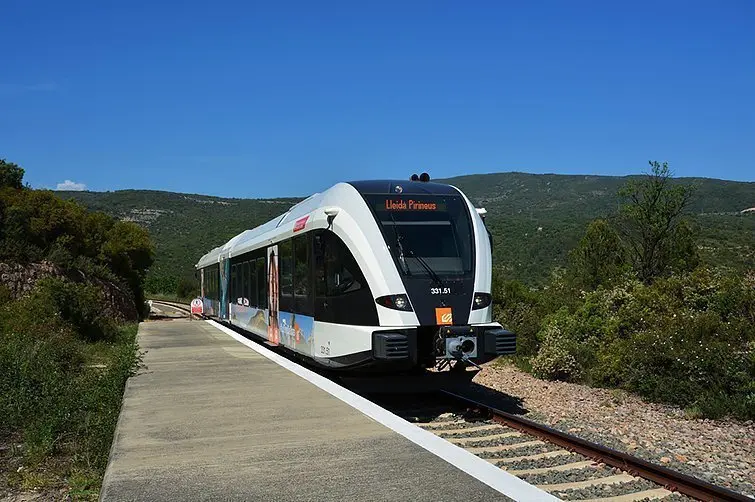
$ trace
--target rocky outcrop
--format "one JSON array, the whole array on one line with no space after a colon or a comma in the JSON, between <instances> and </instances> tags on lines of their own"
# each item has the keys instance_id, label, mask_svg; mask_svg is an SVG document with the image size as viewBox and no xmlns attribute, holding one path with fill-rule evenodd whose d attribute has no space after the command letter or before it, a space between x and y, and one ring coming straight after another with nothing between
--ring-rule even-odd
<instances>
[{"instance_id":1,"label":"rocky outcrop","mask_svg":"<svg viewBox=\"0 0 755 502\"><path fill-rule=\"evenodd\" d=\"M140 317L138 312L131 292L126 288L111 282L99 280L91 281L99 286L103 296L103 300L108 309L111 316L122 321L139 321Z\"/></svg>"},{"instance_id":2,"label":"rocky outcrop","mask_svg":"<svg viewBox=\"0 0 755 502\"><path fill-rule=\"evenodd\" d=\"M134 321L139 320L139 315L131 292L126 288L112 282L88 277L82 271L74 271L66 272L53 263L45 262L24 264L0 262L0 286L5 287L10 293L11 298L19 298L31 292L40 280L50 277L67 279L73 282L92 284L98 287L101 292L103 301L108 311L108 315L122 321Z\"/></svg>"},{"instance_id":3,"label":"rocky outcrop","mask_svg":"<svg viewBox=\"0 0 755 502\"><path fill-rule=\"evenodd\" d=\"M34 263L23 265L15 263L6 263L0 262L0 286L4 286L10 292L11 298L18 298L27 294L33 289L39 280L49 277L56 277L60 278L66 276L60 268L53 264L48 262Z\"/></svg>"}]
</instances>

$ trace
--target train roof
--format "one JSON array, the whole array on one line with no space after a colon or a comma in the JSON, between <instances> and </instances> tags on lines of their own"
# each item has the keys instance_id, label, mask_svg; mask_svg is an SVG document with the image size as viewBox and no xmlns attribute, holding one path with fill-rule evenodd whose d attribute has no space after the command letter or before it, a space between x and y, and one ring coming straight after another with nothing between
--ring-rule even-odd
<instances>
[{"instance_id":1,"label":"train roof","mask_svg":"<svg viewBox=\"0 0 755 502\"><path fill-rule=\"evenodd\" d=\"M390 194L427 195L431 194L438 195L458 195L458 190L454 187L450 185L440 183L400 180L365 180L347 182L363 194Z\"/></svg>"},{"instance_id":2,"label":"train roof","mask_svg":"<svg viewBox=\"0 0 755 502\"><path fill-rule=\"evenodd\" d=\"M237 235L224 244L215 248L201 257L195 267L202 268L219 262L220 258L242 253L255 246L263 235L275 231L285 223L309 213L315 209L324 205L323 201L333 196L339 201L346 186L350 186L362 195L372 194L411 195L458 195L459 191L454 186L439 183L403 180L390 180L374 180L354 181L339 183L320 193L316 193L294 205L285 213L261 225Z\"/></svg>"}]
</instances>

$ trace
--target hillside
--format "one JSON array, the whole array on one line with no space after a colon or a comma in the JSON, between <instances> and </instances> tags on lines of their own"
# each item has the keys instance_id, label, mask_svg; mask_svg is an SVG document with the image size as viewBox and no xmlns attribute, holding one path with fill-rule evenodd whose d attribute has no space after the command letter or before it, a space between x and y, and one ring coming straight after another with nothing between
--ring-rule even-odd
<instances>
[{"instance_id":1,"label":"hillside","mask_svg":"<svg viewBox=\"0 0 755 502\"><path fill-rule=\"evenodd\" d=\"M498 173L456 177L444 180L462 189L475 204L488 210L487 222L495 238L494 263L509 276L533 284L541 283L555 266L564 264L569 250L573 248L590 220L600 216L610 216L618 206L617 190L628 178L603 176L541 175L518 173ZM191 275L193 265L202 254L240 232L264 222L283 212L301 198L267 199L233 199L145 190L126 190L111 192L60 192L61 197L77 199L87 207L143 224L150 230L157 247L156 263L150 273L155 276L170 275ZM755 183L696 178L685 178L677 181L697 184L698 190L691 209L701 236L701 254L708 261L740 268L755 268L755 211L743 215L742 210L755 206Z\"/></svg>"},{"instance_id":2,"label":"hillside","mask_svg":"<svg viewBox=\"0 0 755 502\"><path fill-rule=\"evenodd\" d=\"M497 173L456 177L442 180L462 189L475 204L488 210L487 223L494 236L494 251L495 265L505 270L508 276L530 282L539 282L546 278L554 266L564 264L568 253L577 243L589 221L597 217L608 217L615 213L619 203L617 192L629 177L509 173ZM691 183L698 187L690 209L701 238L701 255L706 261L719 265L727 265L739 268L755 268L755 214L740 212L755 205L755 183L738 182L704 178L678 178L676 182Z\"/></svg>"}]
</instances>

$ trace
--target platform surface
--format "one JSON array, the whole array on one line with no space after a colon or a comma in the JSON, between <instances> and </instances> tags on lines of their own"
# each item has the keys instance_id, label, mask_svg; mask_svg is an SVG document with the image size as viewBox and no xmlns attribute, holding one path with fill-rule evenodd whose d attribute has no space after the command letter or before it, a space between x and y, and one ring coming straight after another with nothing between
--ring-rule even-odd
<instances>
[{"instance_id":1,"label":"platform surface","mask_svg":"<svg viewBox=\"0 0 755 502\"><path fill-rule=\"evenodd\" d=\"M197 501L201 500L330 501L483 501L508 500L505 496L303 379L253 351L204 321L173 320L141 323L137 340L144 353L144 367L128 382L100 497L103 501Z\"/></svg>"}]
</instances>

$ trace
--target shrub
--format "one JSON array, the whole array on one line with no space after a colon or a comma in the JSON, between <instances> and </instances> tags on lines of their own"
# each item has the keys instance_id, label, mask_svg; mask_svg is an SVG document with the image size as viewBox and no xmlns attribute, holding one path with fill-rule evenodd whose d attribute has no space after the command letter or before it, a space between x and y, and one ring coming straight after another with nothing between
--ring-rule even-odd
<instances>
[{"instance_id":1,"label":"shrub","mask_svg":"<svg viewBox=\"0 0 755 502\"><path fill-rule=\"evenodd\" d=\"M7 432L23 426L28 426L31 443L46 443L50 448L52 439L43 431L57 429L61 421L65 419L70 381L77 372L83 360L82 345L69 325L46 309L38 310L30 297L6 305L0 312L0 416L4 417L0 425L0 431Z\"/></svg>"},{"instance_id":2,"label":"shrub","mask_svg":"<svg viewBox=\"0 0 755 502\"><path fill-rule=\"evenodd\" d=\"M83 270L95 278L125 284L130 289L137 307L141 305L143 298L143 286L147 271L153 261L154 247L146 230L132 222L119 221L102 213L89 212L78 203L61 199L51 192L44 190L20 190L0 185L0 260L23 263L46 260L54 263L67 272L73 273Z\"/></svg>"},{"instance_id":3,"label":"shrub","mask_svg":"<svg viewBox=\"0 0 755 502\"><path fill-rule=\"evenodd\" d=\"M608 222L602 219L597 219L589 224L584 235L577 246L569 255L569 272L574 283L590 289L594 289L601 285L608 284L617 277L625 273L627 269L626 251L618 235Z\"/></svg>"},{"instance_id":4,"label":"shrub","mask_svg":"<svg viewBox=\"0 0 755 502\"><path fill-rule=\"evenodd\" d=\"M521 356L531 356L537 353L539 346L537 335L542 321L543 311L541 303L537 293L529 289L518 281L503 281L496 274L493 284L494 319L517 334L517 354Z\"/></svg>"},{"instance_id":5,"label":"shrub","mask_svg":"<svg viewBox=\"0 0 755 502\"><path fill-rule=\"evenodd\" d=\"M557 323L551 323L541 332L542 342L536 357L531 361L533 373L540 378L560 380L573 380L579 377L581 373L581 369L573 352L573 342Z\"/></svg>"},{"instance_id":6,"label":"shrub","mask_svg":"<svg viewBox=\"0 0 755 502\"><path fill-rule=\"evenodd\" d=\"M84 297L87 292L76 291L77 285L55 283L48 281L30 296L0 306L0 425L0 435L19 432L24 440L24 463L33 466L44 461L49 455L63 452L73 456L75 468L87 469L99 474L103 472L119 411L125 381L134 371L137 361L135 340L136 325L114 328L107 341L94 342L79 335L76 327L57 310L56 295L65 290ZM88 312L74 312L81 303L72 302L69 314L71 319L89 319ZM50 304L39 304L42 298L50 298Z\"/></svg>"},{"instance_id":7,"label":"shrub","mask_svg":"<svg viewBox=\"0 0 755 502\"><path fill-rule=\"evenodd\" d=\"M90 284L73 283L64 279L54 278L47 278L40 281L32 295L32 301L39 305L44 305L46 309L51 309L51 314L57 316L71 324L75 332L88 341L112 340L117 332L117 325L102 301L103 293L98 287Z\"/></svg>"},{"instance_id":8,"label":"shrub","mask_svg":"<svg viewBox=\"0 0 755 502\"><path fill-rule=\"evenodd\" d=\"M595 385L619 387L639 394L649 399L686 407L704 416L717 417L729 414L742 418L755 418L755 330L753 323L755 312L755 289L750 278L723 275L704 268L691 273L658 280L650 286L628 279L608 289L600 289L583 295L580 305L572 311L566 307L547 317L543 329L538 333L539 351L531 361L533 372L542 378L575 380Z\"/></svg>"},{"instance_id":9,"label":"shrub","mask_svg":"<svg viewBox=\"0 0 755 502\"><path fill-rule=\"evenodd\" d=\"M191 299L199 295L199 285L197 281L185 278L181 278L176 289L176 294L179 299Z\"/></svg>"},{"instance_id":10,"label":"shrub","mask_svg":"<svg viewBox=\"0 0 755 502\"><path fill-rule=\"evenodd\" d=\"M178 279L173 276L155 275L153 274L145 279L145 290L153 294L172 294L176 293L178 285Z\"/></svg>"}]
</instances>

